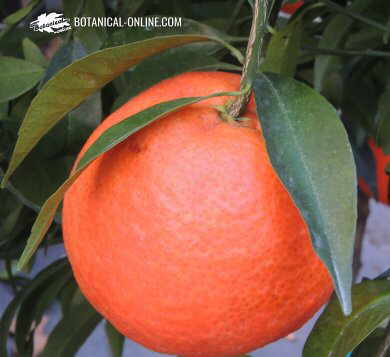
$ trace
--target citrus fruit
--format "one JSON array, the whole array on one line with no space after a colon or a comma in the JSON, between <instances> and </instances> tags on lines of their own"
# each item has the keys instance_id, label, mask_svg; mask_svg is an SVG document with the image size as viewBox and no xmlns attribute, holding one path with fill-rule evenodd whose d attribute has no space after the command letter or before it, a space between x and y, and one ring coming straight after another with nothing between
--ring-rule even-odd
<instances>
[{"instance_id":1,"label":"citrus fruit","mask_svg":"<svg viewBox=\"0 0 390 357\"><path fill-rule=\"evenodd\" d=\"M390 162L390 155L386 155L380 147L376 146L374 141L371 137L368 141L369 147L373 155L375 163L376 173L376 194L374 194L369 186L364 179L360 178L359 181L359 186L364 193L370 197L373 197L380 202L386 204L390 204L389 197L389 177L386 173L387 166Z\"/></svg>"},{"instance_id":2,"label":"citrus fruit","mask_svg":"<svg viewBox=\"0 0 390 357\"><path fill-rule=\"evenodd\" d=\"M332 290L332 282L326 269L313 250L307 228L291 198L272 168L256 118L254 103L250 102L244 117L251 119L234 124L222 120L215 106L225 104L229 98L217 97L186 107L147 126L93 162L82 174L66 194L63 211L63 229L65 245L78 285L94 307L127 337L155 351L188 357L238 356L280 338L301 326L327 301ZM91 145L104 130L137 112L157 103L181 97L204 96L216 92L238 90L240 79L238 75L220 72L196 72L183 74L161 82L135 97L107 118L89 138L80 155Z\"/></svg>"}]
</instances>

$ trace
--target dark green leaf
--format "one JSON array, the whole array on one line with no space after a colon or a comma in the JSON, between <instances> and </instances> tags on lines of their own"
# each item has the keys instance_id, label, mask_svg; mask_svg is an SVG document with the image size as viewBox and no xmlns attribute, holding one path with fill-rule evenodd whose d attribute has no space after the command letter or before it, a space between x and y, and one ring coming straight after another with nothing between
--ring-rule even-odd
<instances>
[{"instance_id":1,"label":"dark green leaf","mask_svg":"<svg viewBox=\"0 0 390 357\"><path fill-rule=\"evenodd\" d=\"M0 321L0 352L2 357L12 357L8 352L7 344L11 326L13 320L22 300L22 294L17 295L8 305L3 314Z\"/></svg>"},{"instance_id":2,"label":"dark green leaf","mask_svg":"<svg viewBox=\"0 0 390 357\"><path fill-rule=\"evenodd\" d=\"M378 349L385 337L385 329L383 328L378 328L367 337L353 352L352 357L365 357L373 355L374 352L378 350ZM384 356L387 357L389 356Z\"/></svg>"},{"instance_id":3,"label":"dark green leaf","mask_svg":"<svg viewBox=\"0 0 390 357\"><path fill-rule=\"evenodd\" d=\"M31 90L21 96L15 99L12 104L10 112L10 120L12 121L13 129L12 127L12 131L17 137L17 131L22 121L35 94L35 91Z\"/></svg>"},{"instance_id":4,"label":"dark green leaf","mask_svg":"<svg viewBox=\"0 0 390 357\"><path fill-rule=\"evenodd\" d=\"M372 49L381 46L382 42L383 33L377 29L373 28L368 28L364 26L358 32L354 33L355 32L350 32L345 44L346 49L355 49L353 50L362 49Z\"/></svg>"},{"instance_id":5,"label":"dark green leaf","mask_svg":"<svg viewBox=\"0 0 390 357\"><path fill-rule=\"evenodd\" d=\"M25 38L22 42L23 53L26 60L42 67L46 67L47 65L47 60L43 54L38 46L32 41L28 38Z\"/></svg>"},{"instance_id":6,"label":"dark green leaf","mask_svg":"<svg viewBox=\"0 0 390 357\"><path fill-rule=\"evenodd\" d=\"M23 204L14 197L10 192L5 190L0 190L0 200L1 204L0 209L0 248L2 243L12 237L14 232L18 230L15 224L17 224L23 208Z\"/></svg>"},{"instance_id":7,"label":"dark green leaf","mask_svg":"<svg viewBox=\"0 0 390 357\"><path fill-rule=\"evenodd\" d=\"M176 47L188 43L206 41L210 39L205 36L194 35L159 37L131 44L105 49L83 58L66 67L49 80L32 102L20 129L18 138L10 164L2 182L3 187L9 177L43 136L70 111L75 108L90 95L98 90L110 81L121 74L129 68L146 58L161 52L169 48Z\"/></svg>"},{"instance_id":8,"label":"dark green leaf","mask_svg":"<svg viewBox=\"0 0 390 357\"><path fill-rule=\"evenodd\" d=\"M104 42L106 38L106 32L104 27L97 27L87 26L85 27L76 27L74 31L76 37L79 38L82 43L89 53L99 50ZM80 15L84 17L96 18L100 18L105 17L105 12L104 5L102 0L84 0L84 7Z\"/></svg>"},{"instance_id":9,"label":"dark green leaf","mask_svg":"<svg viewBox=\"0 0 390 357\"><path fill-rule=\"evenodd\" d=\"M74 302L76 293L80 290L79 289L74 279L72 279L64 286L59 295L59 299L61 304L62 311L62 315L66 316L68 312L71 308Z\"/></svg>"},{"instance_id":10,"label":"dark green leaf","mask_svg":"<svg viewBox=\"0 0 390 357\"><path fill-rule=\"evenodd\" d=\"M84 6L84 0L64 0L66 1L62 1L64 16L67 18L72 18L76 16L80 16L82 10Z\"/></svg>"},{"instance_id":11,"label":"dark green leaf","mask_svg":"<svg viewBox=\"0 0 390 357\"><path fill-rule=\"evenodd\" d=\"M27 287L20 292L10 303L3 314L0 323L0 355L3 357L9 356L7 349L7 344L10 327L16 313L19 308L21 303L30 296L44 287L48 281L49 281L58 274L60 276L67 270L69 270L69 265L67 259L60 259L51 264L43 270L29 283Z\"/></svg>"},{"instance_id":12,"label":"dark green leaf","mask_svg":"<svg viewBox=\"0 0 390 357\"><path fill-rule=\"evenodd\" d=\"M44 72L44 69L36 64L12 57L0 56L0 102L4 102L15 98L26 92L35 86L41 78Z\"/></svg>"},{"instance_id":13,"label":"dark green leaf","mask_svg":"<svg viewBox=\"0 0 390 357\"><path fill-rule=\"evenodd\" d=\"M0 51L2 55L16 57L20 57L23 55L22 50L22 43L23 39L27 36L35 43L40 46L47 44L47 42L51 40L53 35L46 32L36 32L30 31L26 34L26 29L12 25L5 28L0 34Z\"/></svg>"},{"instance_id":14,"label":"dark green leaf","mask_svg":"<svg viewBox=\"0 0 390 357\"><path fill-rule=\"evenodd\" d=\"M377 63L376 59L366 58L367 59L355 60L355 64L351 66L350 70L344 78L341 105L344 117L349 121L359 122L360 124L370 135L375 136L375 115L377 110L379 95L380 91L378 87L377 82L373 77L372 72L375 68Z\"/></svg>"},{"instance_id":15,"label":"dark green leaf","mask_svg":"<svg viewBox=\"0 0 390 357\"><path fill-rule=\"evenodd\" d=\"M230 43L238 39L237 38L220 31L211 26L189 19L181 18L181 26L175 27L158 27L150 28L140 27L132 28L132 32L127 29L123 29L115 32L107 41L106 46L119 45L133 42L164 35L182 35L197 34L205 36L215 40L218 44L222 45L229 50L234 57L236 57L239 62L243 63L243 57L240 51L233 47Z\"/></svg>"},{"instance_id":16,"label":"dark green leaf","mask_svg":"<svg viewBox=\"0 0 390 357\"><path fill-rule=\"evenodd\" d=\"M31 332L40 323L44 313L52 304L62 288L72 277L72 273L70 269L67 269L60 274L56 274L55 279L52 278L50 281L46 281L45 286L34 293L25 298L23 302L21 303L16 322L15 333L15 342L18 351L21 356L28 355L31 348Z\"/></svg>"},{"instance_id":17,"label":"dark green leaf","mask_svg":"<svg viewBox=\"0 0 390 357\"><path fill-rule=\"evenodd\" d=\"M105 326L105 330L107 337L111 350L112 357L121 357L123 352L124 344L124 340L125 342L124 336L113 326L107 321L106 320Z\"/></svg>"},{"instance_id":18,"label":"dark green leaf","mask_svg":"<svg viewBox=\"0 0 390 357\"><path fill-rule=\"evenodd\" d=\"M293 21L286 26L281 30L275 33L272 37L267 49L267 54L261 66L261 70L265 72L271 72L283 74L290 76L294 76L298 62L298 58L300 53L301 40L303 28L301 21Z\"/></svg>"},{"instance_id":19,"label":"dark green leaf","mask_svg":"<svg viewBox=\"0 0 390 357\"><path fill-rule=\"evenodd\" d=\"M74 40L64 45L58 49L52 58L47 69L43 78L40 84L41 87L50 79L57 73L65 67L69 65L79 59L87 55L87 52L79 40Z\"/></svg>"},{"instance_id":20,"label":"dark green leaf","mask_svg":"<svg viewBox=\"0 0 390 357\"><path fill-rule=\"evenodd\" d=\"M48 341L40 357L65 357L74 356L75 354L99 323L102 319L101 315L85 300L80 304L73 307L60 321L49 336Z\"/></svg>"},{"instance_id":21,"label":"dark green leaf","mask_svg":"<svg viewBox=\"0 0 390 357\"><path fill-rule=\"evenodd\" d=\"M31 233L24 251L18 263L19 270L25 266L38 247L51 224L57 209L66 191L89 164L100 155L109 150L136 132L152 122L162 117L183 107L215 96L238 95L239 92L231 93L218 93L204 97L182 98L157 104L134 115L109 128L92 144L80 160L76 168L70 176L44 204L32 228Z\"/></svg>"},{"instance_id":22,"label":"dark green leaf","mask_svg":"<svg viewBox=\"0 0 390 357\"><path fill-rule=\"evenodd\" d=\"M212 54L215 48L215 44L207 44L201 43L199 44L191 44L168 50L156 56L151 57L143 61L130 71L124 74L128 74L129 79L125 80L124 87L121 91L122 94L114 101L113 111L126 102L132 97L156 83L162 80L188 71L220 69L233 70L239 70L240 67L221 62Z\"/></svg>"},{"instance_id":23,"label":"dark green leaf","mask_svg":"<svg viewBox=\"0 0 390 357\"><path fill-rule=\"evenodd\" d=\"M101 119L101 106L100 93L95 93L89 97L80 106L69 113L63 125L58 125L47 135L41 141L38 145L42 147L47 154L48 152L51 158L56 155L55 150L55 146L68 149L72 152L77 153L85 139L89 136L91 130L95 128ZM79 59L87 55L87 52L79 40L74 40L61 47L53 57L42 81L41 85L45 83L54 75L62 69ZM55 145L48 145L49 138Z\"/></svg>"},{"instance_id":24,"label":"dark green leaf","mask_svg":"<svg viewBox=\"0 0 390 357\"><path fill-rule=\"evenodd\" d=\"M17 191L27 200L32 203L36 207L41 207L46 200L67 177L69 173L72 164L73 158L66 156L62 156L49 159L45 159L35 151L18 167L13 176L12 180L12 184Z\"/></svg>"},{"instance_id":25,"label":"dark green leaf","mask_svg":"<svg viewBox=\"0 0 390 357\"><path fill-rule=\"evenodd\" d=\"M378 129L377 130L377 140L378 144L383 150L385 154L390 154L390 81L384 93L380 96L378 105L378 109L376 117L376 121Z\"/></svg>"},{"instance_id":26,"label":"dark green leaf","mask_svg":"<svg viewBox=\"0 0 390 357\"><path fill-rule=\"evenodd\" d=\"M382 322L390 316L390 281L384 280L367 281L367 280L354 286L352 291L353 301L353 313L349 316L344 316L337 300L334 296L329 304L317 321L311 334L306 342L303 353L303 357L337 357L344 356L355 348L360 343Z\"/></svg>"},{"instance_id":27,"label":"dark green leaf","mask_svg":"<svg viewBox=\"0 0 390 357\"><path fill-rule=\"evenodd\" d=\"M28 3L28 5L18 10L4 19L3 22L8 25L14 25L23 20L26 16L30 14L33 9L42 1L40 0L33 0Z\"/></svg>"},{"instance_id":28,"label":"dark green leaf","mask_svg":"<svg viewBox=\"0 0 390 357\"><path fill-rule=\"evenodd\" d=\"M13 196L27 207L28 207L34 211L39 212L39 209L40 207L36 205L32 202L28 200L25 196L14 187L11 182L8 182L6 185L6 190L10 192ZM3 177L4 173L2 169L0 167L0 179Z\"/></svg>"},{"instance_id":29,"label":"dark green leaf","mask_svg":"<svg viewBox=\"0 0 390 357\"><path fill-rule=\"evenodd\" d=\"M99 125L102 119L102 105L100 92L92 94L85 102L83 102L80 106L69 113L67 119L67 150L73 153L77 154L80 150L85 141L90 135L95 128Z\"/></svg>"},{"instance_id":30,"label":"dark green leaf","mask_svg":"<svg viewBox=\"0 0 390 357\"><path fill-rule=\"evenodd\" d=\"M8 114L9 106L9 102L2 102L4 103L0 103L0 115L1 115L5 114L4 115ZM0 117L0 120L4 119L4 117Z\"/></svg>"},{"instance_id":31,"label":"dark green leaf","mask_svg":"<svg viewBox=\"0 0 390 357\"><path fill-rule=\"evenodd\" d=\"M352 280L352 261L355 227L357 216L356 170L351 148L348 141L347 135L335 109L320 95L309 87L290 78L271 74L260 74L254 82L255 102L267 148L273 166L298 207L309 228L314 248L329 270L333 279L336 291L346 314L351 313L351 299L350 292Z\"/></svg>"},{"instance_id":32,"label":"dark green leaf","mask_svg":"<svg viewBox=\"0 0 390 357\"><path fill-rule=\"evenodd\" d=\"M127 17L133 16L141 7L145 1L146 0L125 0L121 2L121 6L120 11L121 15Z\"/></svg>"},{"instance_id":33,"label":"dark green leaf","mask_svg":"<svg viewBox=\"0 0 390 357\"><path fill-rule=\"evenodd\" d=\"M328 55L321 55L316 57L314 71L315 69L315 88L328 97L328 86L332 87L334 81L340 81L339 73L341 65L340 57ZM319 43L319 48L332 49L342 48L346 38L350 31L355 21L355 20L345 15L341 14L332 18L325 30ZM372 0L356 0L349 5L349 9L355 12L362 12L370 6ZM339 95L332 95L332 99L338 100L334 97L339 97Z\"/></svg>"}]
</instances>

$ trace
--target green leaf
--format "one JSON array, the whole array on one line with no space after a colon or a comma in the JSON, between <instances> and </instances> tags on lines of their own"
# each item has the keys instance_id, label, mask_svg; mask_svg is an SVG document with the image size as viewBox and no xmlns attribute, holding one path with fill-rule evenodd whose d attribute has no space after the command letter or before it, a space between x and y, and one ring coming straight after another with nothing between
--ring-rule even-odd
<instances>
[{"instance_id":1,"label":"green leaf","mask_svg":"<svg viewBox=\"0 0 390 357\"><path fill-rule=\"evenodd\" d=\"M0 46L2 55L16 57L20 58L22 54L22 49L21 44L26 35L35 43L38 45L44 45L51 40L53 35L45 32L35 32L31 31L27 34L25 29L21 27L12 25L7 27L2 31L0 31Z\"/></svg>"},{"instance_id":2,"label":"green leaf","mask_svg":"<svg viewBox=\"0 0 390 357\"><path fill-rule=\"evenodd\" d=\"M21 95L35 86L41 78L44 72L43 68L33 63L16 58L3 56L0 56L0 102L8 101Z\"/></svg>"},{"instance_id":3,"label":"green leaf","mask_svg":"<svg viewBox=\"0 0 390 357\"><path fill-rule=\"evenodd\" d=\"M32 41L30 39L26 37L22 42L23 53L26 60L37 65L42 67L46 67L47 65L47 60L43 54L38 46Z\"/></svg>"},{"instance_id":4,"label":"green leaf","mask_svg":"<svg viewBox=\"0 0 390 357\"><path fill-rule=\"evenodd\" d=\"M77 60L87 55L87 51L86 50L79 40L74 40L68 43L67 43L59 48L54 55L51 60L43 78L40 84L40 88L50 79L57 73L65 67L71 64Z\"/></svg>"},{"instance_id":5,"label":"green leaf","mask_svg":"<svg viewBox=\"0 0 390 357\"><path fill-rule=\"evenodd\" d=\"M79 349L83 344L102 319L101 315L85 300L80 304L73 307L59 322L49 336L48 341L40 357L65 357L74 356Z\"/></svg>"},{"instance_id":6,"label":"green leaf","mask_svg":"<svg viewBox=\"0 0 390 357\"><path fill-rule=\"evenodd\" d=\"M0 103L0 115L7 115L9 108L9 102L2 102L4 103ZM2 118L4 117L0 117L0 121Z\"/></svg>"},{"instance_id":7,"label":"green leaf","mask_svg":"<svg viewBox=\"0 0 390 357\"><path fill-rule=\"evenodd\" d=\"M215 44L196 43L182 46L177 48L170 49L158 55L149 58L140 63L130 72L124 73L129 75L129 80L125 80L124 87L120 92L121 94L115 101L112 109L115 110L131 98L154 84L171 77L188 71L220 69L231 70L239 70L240 67L225 63L221 63L213 54Z\"/></svg>"},{"instance_id":8,"label":"green leaf","mask_svg":"<svg viewBox=\"0 0 390 357\"><path fill-rule=\"evenodd\" d=\"M7 307L4 312L1 318L0 323L0 350L1 356L6 357L12 357L8 353L7 343L8 343L9 332L11 327L12 322L22 299L22 294L20 294L12 300Z\"/></svg>"},{"instance_id":9,"label":"green leaf","mask_svg":"<svg viewBox=\"0 0 390 357\"><path fill-rule=\"evenodd\" d=\"M23 205L20 201L16 200L14 196L10 192L5 190L0 190L0 200L1 204L0 209L0 248L3 243L14 236L18 231L18 227L16 227L20 217L23 209Z\"/></svg>"},{"instance_id":10,"label":"green leaf","mask_svg":"<svg viewBox=\"0 0 390 357\"><path fill-rule=\"evenodd\" d=\"M23 20L26 16L30 14L35 7L42 1L40 0L33 0L28 3L28 5L18 10L4 19L3 22L8 25L14 25Z\"/></svg>"},{"instance_id":11,"label":"green leaf","mask_svg":"<svg viewBox=\"0 0 390 357\"><path fill-rule=\"evenodd\" d=\"M30 296L43 288L47 283L57 275L61 276L64 271L69 270L69 264L67 259L59 259L43 270L12 300L2 315L0 322L0 355L3 357L9 356L7 349L7 344L10 328L15 315L21 304Z\"/></svg>"},{"instance_id":12,"label":"green leaf","mask_svg":"<svg viewBox=\"0 0 390 357\"><path fill-rule=\"evenodd\" d=\"M169 48L176 47L188 43L206 41L210 39L206 36L194 35L161 37L102 50L81 59L64 68L48 81L34 99L19 130L19 136L7 171L1 184L2 188L10 176L41 138L59 121L70 111L83 102L87 97L101 88L110 81L121 74L129 68L148 57L159 53Z\"/></svg>"},{"instance_id":13,"label":"green leaf","mask_svg":"<svg viewBox=\"0 0 390 357\"><path fill-rule=\"evenodd\" d=\"M356 33L353 32L349 34L345 44L345 48L348 49L358 50L359 49L371 49L380 47L382 44L383 33L377 29L373 28L368 28L364 26Z\"/></svg>"},{"instance_id":14,"label":"green leaf","mask_svg":"<svg viewBox=\"0 0 390 357\"><path fill-rule=\"evenodd\" d=\"M101 315L84 299L84 301L78 305L72 307L72 308L58 323L50 334L46 345L40 357L65 357L74 356L79 349L83 344L102 319Z\"/></svg>"},{"instance_id":15,"label":"green leaf","mask_svg":"<svg viewBox=\"0 0 390 357\"><path fill-rule=\"evenodd\" d=\"M390 80L384 93L379 98L378 108L375 120L377 124L377 144L381 147L385 154L390 154Z\"/></svg>"},{"instance_id":16,"label":"green leaf","mask_svg":"<svg viewBox=\"0 0 390 357\"><path fill-rule=\"evenodd\" d=\"M352 153L345 130L335 110L324 98L311 88L293 79L279 75L271 74L260 74L254 81L255 102L271 163L294 200L309 228L314 248L327 267L333 279L336 291L346 314L351 313L351 299L350 292L352 280L352 260L357 213L356 170Z\"/></svg>"},{"instance_id":17,"label":"green leaf","mask_svg":"<svg viewBox=\"0 0 390 357\"><path fill-rule=\"evenodd\" d=\"M60 274L56 274L54 279L46 282L45 286L34 293L25 298L23 302L21 303L16 322L15 333L15 342L18 352L21 356L28 355L32 346L31 333L37 325L38 326L45 312L52 304L64 285L72 278L72 273L70 269L67 269Z\"/></svg>"},{"instance_id":18,"label":"green leaf","mask_svg":"<svg viewBox=\"0 0 390 357\"><path fill-rule=\"evenodd\" d=\"M17 134L18 128L19 127L22 121L35 94L33 90L31 90L17 98L13 100L12 106L9 114L12 127L12 131L15 135L16 138Z\"/></svg>"},{"instance_id":19,"label":"green leaf","mask_svg":"<svg viewBox=\"0 0 390 357\"><path fill-rule=\"evenodd\" d=\"M81 0L65 0L67 1L62 1L62 2L64 17L68 18L72 18L76 16L80 16L82 10L84 5L84 0L80 1Z\"/></svg>"},{"instance_id":20,"label":"green leaf","mask_svg":"<svg viewBox=\"0 0 390 357\"><path fill-rule=\"evenodd\" d=\"M9 181L8 181L5 188L8 191L19 201L24 205L32 210L36 212L39 212L40 207L27 199L20 191L16 189L14 185ZM4 173L0 166L0 179L3 177Z\"/></svg>"},{"instance_id":21,"label":"green leaf","mask_svg":"<svg viewBox=\"0 0 390 357\"><path fill-rule=\"evenodd\" d=\"M332 82L341 80L338 72L341 70L341 60L339 56L324 55L316 56L314 69L315 75L315 88L328 97L328 91L332 92L330 88L334 85ZM338 49L342 48L347 36L350 32L355 20L345 15L341 14L332 18L332 20L327 25L319 43L319 48L330 49ZM363 12L372 4L371 0L356 0L349 5L349 9L355 12ZM331 98L337 100L338 95L333 95Z\"/></svg>"},{"instance_id":22,"label":"green leaf","mask_svg":"<svg viewBox=\"0 0 390 357\"><path fill-rule=\"evenodd\" d=\"M367 58L359 60L355 59L355 63L351 66L350 71L345 77L343 82L343 86L341 106L343 114L350 121L360 122L361 125L369 135L375 136L375 117L378 105L378 101L380 94L377 82L373 76L372 70L375 69L377 61L371 58Z\"/></svg>"},{"instance_id":23,"label":"green leaf","mask_svg":"<svg viewBox=\"0 0 390 357\"><path fill-rule=\"evenodd\" d=\"M303 26L301 21L293 21L286 26L281 30L275 33L272 37L268 47L266 56L261 66L261 70L264 72L271 72L283 74L290 76L294 76L295 74L300 52L301 41L303 30Z\"/></svg>"},{"instance_id":24,"label":"green leaf","mask_svg":"<svg viewBox=\"0 0 390 357\"><path fill-rule=\"evenodd\" d=\"M17 191L27 200L39 209L47 199L68 176L72 163L74 157L62 156L44 159L35 149L27 160L26 160L18 167L13 176L12 180L12 184Z\"/></svg>"},{"instance_id":25,"label":"green leaf","mask_svg":"<svg viewBox=\"0 0 390 357\"><path fill-rule=\"evenodd\" d=\"M67 125L67 150L75 154L77 154L86 140L92 132L100 123L102 119L102 106L101 93L98 92L93 94L83 102L80 106L69 113L66 121Z\"/></svg>"},{"instance_id":26,"label":"green leaf","mask_svg":"<svg viewBox=\"0 0 390 357\"><path fill-rule=\"evenodd\" d=\"M44 204L33 226L24 251L18 263L18 269L22 269L27 263L36 250L50 226L56 211L67 190L87 166L100 155L109 150L139 130L156 120L185 106L196 103L215 96L239 95L240 92L232 92L228 93L217 93L209 96L201 97L181 98L174 100L157 104L138 113L109 128L92 144L79 161L77 166L70 176Z\"/></svg>"},{"instance_id":27,"label":"green leaf","mask_svg":"<svg viewBox=\"0 0 390 357\"><path fill-rule=\"evenodd\" d=\"M371 281L367 280L354 286L352 290L353 302L353 313L349 316L344 316L337 300L334 296L329 304L317 321L305 345L303 353L303 357L337 357L344 356L355 348L359 344L380 324L390 316L390 281L386 280L379 280Z\"/></svg>"},{"instance_id":28,"label":"green leaf","mask_svg":"<svg viewBox=\"0 0 390 357\"><path fill-rule=\"evenodd\" d=\"M120 11L121 15L126 17L133 16L141 7L145 1L146 0L125 0L121 2L121 6Z\"/></svg>"},{"instance_id":29,"label":"green leaf","mask_svg":"<svg viewBox=\"0 0 390 357\"><path fill-rule=\"evenodd\" d=\"M107 321L106 320L105 326L105 330L109 344L111 349L111 353L112 357L121 357L123 353L124 343L125 340L123 335L113 326Z\"/></svg>"},{"instance_id":30,"label":"green leaf","mask_svg":"<svg viewBox=\"0 0 390 357\"><path fill-rule=\"evenodd\" d=\"M58 124L55 131L50 131L49 135L59 144L63 142L63 150L66 146L67 152L77 153L93 129L100 123L102 115L100 92L97 92L88 97L81 105L69 113L64 124L58 129ZM79 40L73 40L60 48L53 57L42 81L41 85L45 83L59 71L77 60L87 55L87 51ZM46 152L53 151L48 149L48 145L43 145ZM56 156L51 154L51 157ZM41 143L45 140L44 138Z\"/></svg>"},{"instance_id":31,"label":"green leaf","mask_svg":"<svg viewBox=\"0 0 390 357\"><path fill-rule=\"evenodd\" d=\"M97 27L97 28L90 26L91 27L85 26L87 27L75 27L74 32L75 36L80 39L80 40L89 53L99 50L102 46L106 38L106 32L104 27ZM84 0L84 7L81 16L85 17L96 18L100 18L105 17L105 12L104 5L102 0Z\"/></svg>"},{"instance_id":32,"label":"green leaf","mask_svg":"<svg viewBox=\"0 0 390 357\"><path fill-rule=\"evenodd\" d=\"M366 338L364 340L359 346L355 348L353 352L352 357L366 357L371 355L376 351L377 351L379 347L382 343L386 336L384 328L379 328L375 330Z\"/></svg>"},{"instance_id":33,"label":"green leaf","mask_svg":"<svg viewBox=\"0 0 390 357\"><path fill-rule=\"evenodd\" d=\"M243 38L236 38L205 24L189 19L181 18L181 26L177 27L156 27L152 28L138 27L132 29L132 31L128 31L128 29L124 29L114 32L105 44L110 46L115 45L144 40L146 39L164 35L182 35L197 34L209 37L230 51L231 55L235 57L241 63L245 62L242 53L229 43Z\"/></svg>"},{"instance_id":34,"label":"green leaf","mask_svg":"<svg viewBox=\"0 0 390 357\"><path fill-rule=\"evenodd\" d=\"M62 315L66 316L68 312L71 308L73 304L75 299L74 300L75 294L79 292L79 289L74 279L72 279L64 286L59 295L59 299L61 304L62 311Z\"/></svg>"}]
</instances>

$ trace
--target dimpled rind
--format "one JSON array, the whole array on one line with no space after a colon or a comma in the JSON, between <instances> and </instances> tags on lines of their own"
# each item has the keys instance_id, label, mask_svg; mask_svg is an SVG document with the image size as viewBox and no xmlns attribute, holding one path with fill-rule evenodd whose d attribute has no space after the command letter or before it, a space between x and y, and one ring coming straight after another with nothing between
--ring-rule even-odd
<instances>
[{"instance_id":1,"label":"dimpled rind","mask_svg":"<svg viewBox=\"0 0 390 357\"><path fill-rule=\"evenodd\" d=\"M63 212L63 231L65 246L77 281L82 291L95 308L121 332L131 339L155 351L188 357L233 357L253 350L282 337L300 327L327 301L333 289L329 274L313 250L307 228L291 198L272 168L258 124L252 99L244 116L253 119L240 126L221 121L214 106L226 103L227 97L218 97L192 105L167 116L141 130L92 163L81 175L65 196ZM105 129L135 113L157 103L182 97L202 96L217 92L238 90L240 77L234 74L219 72L195 72L181 75L161 82L135 97L107 118L90 137L79 156L88 148Z\"/></svg>"}]
</instances>

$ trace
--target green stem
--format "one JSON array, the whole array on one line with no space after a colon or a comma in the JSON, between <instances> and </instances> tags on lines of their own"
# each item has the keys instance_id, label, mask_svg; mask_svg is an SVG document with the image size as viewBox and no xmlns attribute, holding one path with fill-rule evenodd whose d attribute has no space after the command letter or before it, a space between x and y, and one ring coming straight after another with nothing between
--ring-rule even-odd
<instances>
[{"instance_id":1,"label":"green stem","mask_svg":"<svg viewBox=\"0 0 390 357\"><path fill-rule=\"evenodd\" d=\"M305 55L325 55L348 56L362 56L385 57L390 57L390 52L384 51L370 50L372 49L362 50L351 50L337 49L315 48L307 47L303 47L303 51L304 50L309 52L304 54Z\"/></svg>"},{"instance_id":2,"label":"green stem","mask_svg":"<svg viewBox=\"0 0 390 357\"><path fill-rule=\"evenodd\" d=\"M249 37L243 71L240 84L240 88L244 93L235 100L228 109L228 114L235 118L241 115L249 101L251 92L252 82L260 66L261 58L264 54L263 53L265 38L267 31L267 24L270 12L274 0L254 0L252 25Z\"/></svg>"},{"instance_id":3,"label":"green stem","mask_svg":"<svg viewBox=\"0 0 390 357\"><path fill-rule=\"evenodd\" d=\"M365 24L375 28L388 34L390 32L390 28L382 24L363 16L355 12L345 8L337 4L330 0L321 0L321 2L325 4L330 8L338 12L348 16ZM312 1L314 0L310 0L308 1Z\"/></svg>"}]
</instances>

